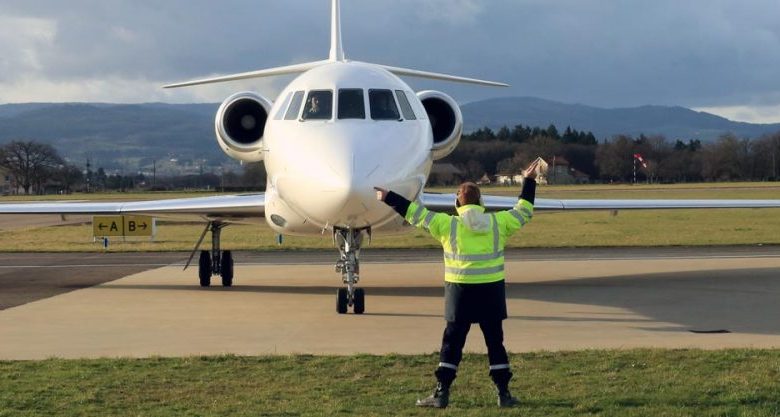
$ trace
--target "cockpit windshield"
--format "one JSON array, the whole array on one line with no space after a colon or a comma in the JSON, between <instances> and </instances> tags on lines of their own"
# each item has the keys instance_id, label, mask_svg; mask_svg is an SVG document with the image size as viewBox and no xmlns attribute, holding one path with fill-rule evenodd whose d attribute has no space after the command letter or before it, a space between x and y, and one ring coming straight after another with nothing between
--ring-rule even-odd
<instances>
[{"instance_id":1,"label":"cockpit windshield","mask_svg":"<svg viewBox=\"0 0 780 417\"><path fill-rule=\"evenodd\" d=\"M309 92L303 112L301 116L302 120L328 120L332 118L332 112L333 92L330 90L313 90Z\"/></svg>"},{"instance_id":2,"label":"cockpit windshield","mask_svg":"<svg viewBox=\"0 0 780 417\"><path fill-rule=\"evenodd\" d=\"M371 114L371 118L374 120L400 120L400 116L392 91L388 89L369 89L369 99Z\"/></svg>"},{"instance_id":3,"label":"cockpit windshield","mask_svg":"<svg viewBox=\"0 0 780 417\"><path fill-rule=\"evenodd\" d=\"M340 89L338 95L338 119L365 119L365 110L363 93L363 89Z\"/></svg>"}]
</instances>

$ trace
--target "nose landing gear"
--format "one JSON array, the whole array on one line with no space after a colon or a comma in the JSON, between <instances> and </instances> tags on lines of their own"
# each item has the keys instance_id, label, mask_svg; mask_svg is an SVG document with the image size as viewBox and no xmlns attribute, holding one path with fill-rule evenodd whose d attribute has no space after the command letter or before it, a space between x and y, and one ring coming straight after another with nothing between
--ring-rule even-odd
<instances>
[{"instance_id":1,"label":"nose landing gear","mask_svg":"<svg viewBox=\"0 0 780 417\"><path fill-rule=\"evenodd\" d=\"M228 287L232 286L234 273L233 270L233 260L231 251L220 251L220 245L221 229L227 225L217 221L211 221L207 225L189 258L184 268L186 270L195 254L200 246L207 232L211 231L212 243L211 251L204 250L200 252L198 267L199 282L201 287L207 287L211 285L211 276L218 275L221 277L222 285Z\"/></svg>"},{"instance_id":2,"label":"nose landing gear","mask_svg":"<svg viewBox=\"0 0 780 417\"><path fill-rule=\"evenodd\" d=\"M359 280L359 253L365 231L370 237L370 229L349 229L335 228L333 232L334 242L338 248L340 253L340 257L335 266L335 271L342 274L342 280L346 287L338 289L337 294L337 298L336 309L339 314L346 314L350 306L355 314L362 314L365 310L365 292L363 288L357 288L357 284Z\"/></svg>"}]
</instances>

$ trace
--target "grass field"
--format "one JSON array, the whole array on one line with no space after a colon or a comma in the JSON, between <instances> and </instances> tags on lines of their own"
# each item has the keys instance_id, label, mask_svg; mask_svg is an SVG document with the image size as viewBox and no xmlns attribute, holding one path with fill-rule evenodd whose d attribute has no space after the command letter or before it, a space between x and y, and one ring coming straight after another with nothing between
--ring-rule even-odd
<instances>
[{"instance_id":1,"label":"grass field","mask_svg":"<svg viewBox=\"0 0 780 417\"><path fill-rule=\"evenodd\" d=\"M495 393L487 375L484 355L466 355L453 389L451 405L446 411L415 409L414 399L429 394L433 386L432 370L438 359L435 355L322 357L318 356L217 357L81 360L52 360L29 362L0 362L0 416L320 416L324 415L387 416L441 415L456 416L768 416L780 416L780 350L633 350L625 351L540 352L512 356L515 373L511 389L522 399L522 406L512 410L499 410L495 404Z\"/></svg>"},{"instance_id":2,"label":"grass field","mask_svg":"<svg viewBox=\"0 0 780 417\"><path fill-rule=\"evenodd\" d=\"M674 246L780 244L780 209L721 209L717 210L662 210L620 211L616 216L608 211L562 212L540 212L528 226L507 243L511 247ZM671 198L780 199L780 183L724 183L720 184L551 186L539 188L539 197L557 198ZM0 251L98 251L103 249L91 239L92 228L89 224L27 229L0 230ZM170 223L159 223L157 239L153 242L143 241L129 242L113 241L109 251L186 251L191 249L205 225ZM238 250L268 250L277 248L275 233L267 226L233 225L223 232L223 247ZM437 247L438 243L421 231L410 229L409 233L389 236L377 235L372 242L371 247L383 248L406 247ZM285 237L283 249L332 248L331 236L327 233L322 236L310 237ZM160 194L120 194L74 195L68 198L116 200L187 197L204 194L182 193ZM483 193L513 195L517 193L516 188L500 187L487 187ZM436 189L443 192L452 192L452 189Z\"/></svg>"},{"instance_id":3,"label":"grass field","mask_svg":"<svg viewBox=\"0 0 780 417\"><path fill-rule=\"evenodd\" d=\"M500 411L495 404L495 393L487 375L486 355L466 355L453 390L451 407L445 411L415 409L414 400L429 394L433 386L432 370L438 361L437 355L407 355L215 357L23 361L0 361L0 417L33 416L500 416L780 416L780 350L600 350L512 354L515 377L511 388L523 400L520 408ZM607 212L541 213L509 245L522 247L780 244L780 210L776 209L738 210L621 211L616 217ZM561 198L780 198L780 184L704 184L677 186L629 186L541 187L539 196ZM92 242L90 225L61 226L0 231L0 251L95 251L101 248ZM109 250L190 250L204 225L160 223L157 242L114 242ZM224 231L223 246L233 249L275 249L274 235L267 227L231 226ZM437 243L420 231L413 231L405 235L375 238L372 247L437 247ZM283 248L333 248L329 236L314 238L288 238ZM160 194L140 195L89 195L102 199L164 198ZM516 194L514 189L494 188L485 193ZM194 194L173 194L164 197L182 197Z\"/></svg>"}]
</instances>

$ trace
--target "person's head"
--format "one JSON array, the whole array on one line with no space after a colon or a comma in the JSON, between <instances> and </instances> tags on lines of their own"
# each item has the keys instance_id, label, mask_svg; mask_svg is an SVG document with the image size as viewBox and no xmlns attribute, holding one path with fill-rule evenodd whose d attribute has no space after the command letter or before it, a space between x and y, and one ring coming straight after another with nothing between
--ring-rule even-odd
<instances>
[{"instance_id":1,"label":"person's head","mask_svg":"<svg viewBox=\"0 0 780 417\"><path fill-rule=\"evenodd\" d=\"M481 205L481 193L479 187L475 183L471 182L465 182L460 185L456 195L456 206L458 207L471 204L476 205Z\"/></svg>"},{"instance_id":2,"label":"person's head","mask_svg":"<svg viewBox=\"0 0 780 417\"><path fill-rule=\"evenodd\" d=\"M318 108L319 100L320 99L316 96L312 96L310 101L311 105L311 108L314 109Z\"/></svg>"}]
</instances>

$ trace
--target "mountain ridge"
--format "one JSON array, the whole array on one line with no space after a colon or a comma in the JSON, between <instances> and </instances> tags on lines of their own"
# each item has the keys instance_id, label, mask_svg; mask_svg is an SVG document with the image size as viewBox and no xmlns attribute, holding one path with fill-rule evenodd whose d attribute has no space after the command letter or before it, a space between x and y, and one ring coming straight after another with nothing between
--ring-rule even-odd
<instances>
[{"instance_id":1,"label":"mountain ridge","mask_svg":"<svg viewBox=\"0 0 780 417\"><path fill-rule=\"evenodd\" d=\"M150 166L154 160L171 159L216 165L230 161L215 144L213 119L220 103L169 104L162 103L122 104L104 103L19 103L0 105L0 145L13 140L36 140L51 144L71 161L84 161L88 158L97 166L126 170L135 170L142 166ZM553 123L560 132L569 126L580 131L591 131L600 141L618 134L639 135L664 135L670 140L698 139L707 142L729 132L741 137L756 138L764 134L780 132L780 124L755 124L731 121L722 117L677 106L648 105L630 108L607 109L579 104L567 104L534 97L503 97L462 104L466 133L486 126L497 131L501 126L513 127L518 124L545 128Z\"/></svg>"},{"instance_id":2,"label":"mountain ridge","mask_svg":"<svg viewBox=\"0 0 780 417\"><path fill-rule=\"evenodd\" d=\"M670 106L648 105L612 109L578 104L569 104L533 97L502 97L467 103L461 106L465 122L464 130L468 132L484 127L495 129L505 126L512 127L518 124L543 127L553 124L560 130L570 126L578 130L591 131L599 139L609 138L617 134L638 135L663 135L670 139L698 139L704 141L710 141L725 133L732 133L740 137L757 138L764 134L780 131L780 123L770 124L756 124L732 121L717 115L697 111L680 106Z\"/></svg>"}]
</instances>

